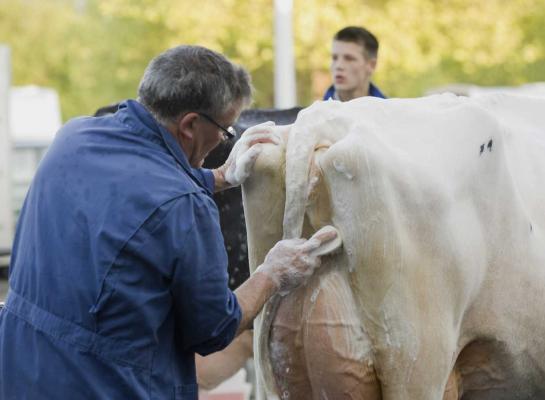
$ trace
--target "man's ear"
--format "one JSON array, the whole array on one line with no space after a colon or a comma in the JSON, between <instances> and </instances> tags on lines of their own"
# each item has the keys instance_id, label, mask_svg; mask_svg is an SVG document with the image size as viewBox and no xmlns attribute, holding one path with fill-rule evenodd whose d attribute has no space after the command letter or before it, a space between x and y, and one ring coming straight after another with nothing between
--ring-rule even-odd
<instances>
[{"instance_id":1,"label":"man's ear","mask_svg":"<svg viewBox=\"0 0 545 400\"><path fill-rule=\"evenodd\" d=\"M377 64L377 58L370 58L368 64L369 68L369 72L372 73L375 71Z\"/></svg>"},{"instance_id":2,"label":"man's ear","mask_svg":"<svg viewBox=\"0 0 545 400\"><path fill-rule=\"evenodd\" d=\"M182 137L179 139L192 140L196 131L196 123L199 117L198 113L190 112L186 114L179 120L177 128L178 128L178 134Z\"/></svg>"}]
</instances>

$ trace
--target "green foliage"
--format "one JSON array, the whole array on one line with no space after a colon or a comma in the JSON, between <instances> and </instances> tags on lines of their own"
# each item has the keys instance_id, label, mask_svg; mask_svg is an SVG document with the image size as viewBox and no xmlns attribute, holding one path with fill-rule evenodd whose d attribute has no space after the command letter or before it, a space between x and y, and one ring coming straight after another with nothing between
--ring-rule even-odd
<instances>
[{"instance_id":1,"label":"green foliage","mask_svg":"<svg viewBox=\"0 0 545 400\"><path fill-rule=\"evenodd\" d=\"M252 74L256 89L255 106L273 107L273 0L201 0L197 2L186 0L0 0L0 41L12 47L13 79L15 85L34 84L53 87L60 92L64 119L81 114L92 114L98 107L135 95L138 82L148 61L160 51L181 43L203 45L222 52L235 61L246 66ZM329 53L332 35L345 25L364 25L376 34L382 44L375 81L389 96L419 96L429 88L456 82L490 85L516 85L533 81L545 81L545 3L541 0L484 0L480 2L464 0L294 0L294 30L299 104L308 105L329 85Z\"/></svg>"}]
</instances>

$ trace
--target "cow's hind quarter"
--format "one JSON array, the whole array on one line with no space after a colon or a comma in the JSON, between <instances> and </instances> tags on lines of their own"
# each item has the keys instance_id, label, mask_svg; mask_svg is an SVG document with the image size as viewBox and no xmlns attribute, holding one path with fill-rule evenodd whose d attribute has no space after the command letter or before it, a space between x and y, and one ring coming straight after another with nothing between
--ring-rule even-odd
<instances>
[{"instance_id":1,"label":"cow's hind quarter","mask_svg":"<svg viewBox=\"0 0 545 400\"><path fill-rule=\"evenodd\" d=\"M414 232L416 226L411 223L411 216L402 212L400 205L421 197L433 204L444 204L443 198L434 200L434 182L426 185L417 169L406 164L402 154L387 146L379 135L363 127L353 127L350 134L330 147L318 161L331 197L332 223L342 234L344 267L357 316L361 316L360 324L370 343L368 360L372 358L383 398L409 398L434 399L441 398L451 370L456 346L455 318L451 312L443 312L443 303L452 303L445 297L451 290L444 290L441 270L447 267L443 260L436 259L431 247L427 247L436 228L429 214L445 215L446 209L415 209L414 213L424 213L423 217L414 220L431 221ZM407 186L395 183L399 173L405 174L403 181ZM411 195L412 199L402 198Z\"/></svg>"},{"instance_id":2,"label":"cow's hind quarter","mask_svg":"<svg viewBox=\"0 0 545 400\"><path fill-rule=\"evenodd\" d=\"M364 330L351 285L347 258L342 249L322 258L322 266L307 283L280 300L272 326L269 346L276 387L281 398L308 399L320 399L324 398L342 400L358 399L367 400L381 400L381 388L374 366L374 356L370 340ZM332 224L331 194L324 178L320 162L332 144L329 140L322 140L315 145L310 163L303 230L303 237L309 237L323 226Z\"/></svg>"},{"instance_id":3,"label":"cow's hind quarter","mask_svg":"<svg viewBox=\"0 0 545 400\"><path fill-rule=\"evenodd\" d=\"M298 289L280 302L271 333L271 356L278 392L299 399L321 398L377 400L381 399L381 389L374 366L374 356L369 338L364 330L355 299L346 254L342 249L322 259L322 265L306 285ZM330 190L323 176L321 161L333 144L329 139L322 139L315 144L310 163L303 230L303 236L308 237L325 225L332 225L333 213Z\"/></svg>"}]
</instances>

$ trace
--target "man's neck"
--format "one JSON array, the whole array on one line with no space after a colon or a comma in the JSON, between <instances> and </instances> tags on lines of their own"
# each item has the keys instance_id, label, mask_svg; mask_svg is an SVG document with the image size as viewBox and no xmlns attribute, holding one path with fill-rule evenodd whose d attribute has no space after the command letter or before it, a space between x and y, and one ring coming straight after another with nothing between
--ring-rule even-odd
<instances>
[{"instance_id":1,"label":"man's neck","mask_svg":"<svg viewBox=\"0 0 545 400\"><path fill-rule=\"evenodd\" d=\"M370 82L367 82L366 84L359 87L355 89L346 91L340 90L336 90L336 97L341 101L348 101L357 98L361 97L368 96L370 92Z\"/></svg>"}]
</instances>

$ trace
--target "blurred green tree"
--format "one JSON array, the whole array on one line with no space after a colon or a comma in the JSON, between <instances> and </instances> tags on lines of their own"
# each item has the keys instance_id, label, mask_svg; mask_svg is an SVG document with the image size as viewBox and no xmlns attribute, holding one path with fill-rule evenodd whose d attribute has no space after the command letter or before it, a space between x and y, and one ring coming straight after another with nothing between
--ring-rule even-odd
<instances>
[{"instance_id":1,"label":"blurred green tree","mask_svg":"<svg viewBox=\"0 0 545 400\"><path fill-rule=\"evenodd\" d=\"M15 85L34 84L53 87L60 92L64 120L82 114L92 114L98 107L135 95L138 82L148 61L160 51L180 43L200 44L222 52L235 61L246 66L251 73L256 87L255 107L273 107L273 0L201 0L197 2L186 0L0 0L0 42L11 45L13 58L13 80ZM389 96L420 96L429 88L456 82L486 85L516 85L533 81L545 81L545 3L541 0L484 0L480 2L463 0L293 0L295 48L299 104L306 105L319 98L330 82L329 71L331 37L339 29L348 25L364 25L377 35L381 43L378 71L374 79Z\"/></svg>"}]
</instances>

